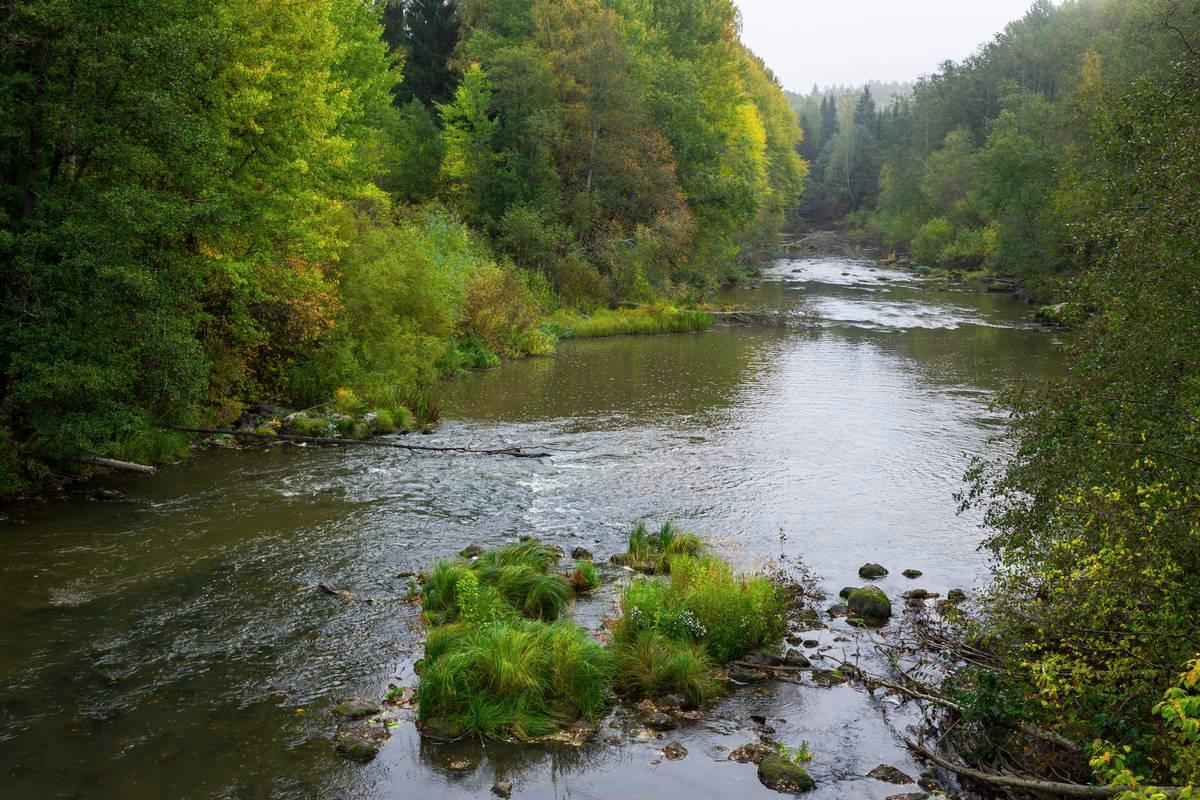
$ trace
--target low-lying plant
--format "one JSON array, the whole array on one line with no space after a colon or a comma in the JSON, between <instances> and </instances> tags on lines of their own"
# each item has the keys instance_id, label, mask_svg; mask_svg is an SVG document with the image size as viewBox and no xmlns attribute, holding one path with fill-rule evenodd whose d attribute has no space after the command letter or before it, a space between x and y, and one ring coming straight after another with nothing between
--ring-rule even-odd
<instances>
[{"instance_id":1,"label":"low-lying plant","mask_svg":"<svg viewBox=\"0 0 1200 800\"><path fill-rule=\"evenodd\" d=\"M655 307L648 306L633 309L599 310L589 316L569 316L556 318L551 321L563 337L594 338L621 335L650 335L707 330L714 325L714 317L708 312L676 308L671 306Z\"/></svg>"},{"instance_id":2,"label":"low-lying plant","mask_svg":"<svg viewBox=\"0 0 1200 800\"><path fill-rule=\"evenodd\" d=\"M679 694L687 707L698 707L715 695L718 687L712 663L702 649L693 644L673 639L650 629L640 632L628 641L620 642L615 646L616 686L621 693L633 697L654 697L670 694Z\"/></svg>"},{"instance_id":3,"label":"low-lying plant","mask_svg":"<svg viewBox=\"0 0 1200 800\"><path fill-rule=\"evenodd\" d=\"M777 753L780 757L797 766L802 766L813 758L808 740L803 740L796 749L790 748L782 742L777 743Z\"/></svg>"}]
</instances>

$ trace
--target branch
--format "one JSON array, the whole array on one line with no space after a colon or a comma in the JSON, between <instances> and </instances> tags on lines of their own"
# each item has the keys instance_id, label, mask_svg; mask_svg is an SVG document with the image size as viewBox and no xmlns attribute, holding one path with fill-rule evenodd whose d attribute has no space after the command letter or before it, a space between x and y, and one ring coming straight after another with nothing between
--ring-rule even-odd
<instances>
[{"instance_id":1,"label":"branch","mask_svg":"<svg viewBox=\"0 0 1200 800\"><path fill-rule=\"evenodd\" d=\"M352 445L399 449L420 452L454 453L488 455L498 455L519 458L544 458L552 455L547 452L527 452L518 447L496 448L447 447L412 445L383 440L364 440L279 434L266 434L228 429L200 428L177 426L163 426L169 429L184 432L211 435L226 435L238 437L252 438L264 441L277 441L299 442L326 445Z\"/></svg>"},{"instance_id":2,"label":"branch","mask_svg":"<svg viewBox=\"0 0 1200 800\"><path fill-rule=\"evenodd\" d=\"M992 785L1050 794L1063 797L1100 798L1112 798L1128 792L1136 792L1143 787L1078 784L1038 780L989 774L945 759L911 740L903 739L904 743L910 750L935 764L959 776ZM1177 797L1188 791L1189 787L1155 787L1154 792L1169 797Z\"/></svg>"},{"instance_id":3,"label":"branch","mask_svg":"<svg viewBox=\"0 0 1200 800\"><path fill-rule=\"evenodd\" d=\"M110 469L147 474L156 474L156 467L107 458L97 457L81 457L76 459L82 463L109 468Z\"/></svg>"}]
</instances>

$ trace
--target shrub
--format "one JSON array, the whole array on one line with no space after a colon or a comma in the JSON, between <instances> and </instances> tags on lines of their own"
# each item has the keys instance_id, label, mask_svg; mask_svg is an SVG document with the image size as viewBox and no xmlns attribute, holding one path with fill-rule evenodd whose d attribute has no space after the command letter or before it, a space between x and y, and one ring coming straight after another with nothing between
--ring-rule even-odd
<instances>
[{"instance_id":1,"label":"shrub","mask_svg":"<svg viewBox=\"0 0 1200 800\"><path fill-rule=\"evenodd\" d=\"M426 644L425 664L417 692L421 720L443 719L462 727L464 731L492 737L510 735L522 738L547 734L573 720L597 718L608 706L613 675L611 654L577 625L564 621L548 625L524 619L478 626L466 625L447 626L431 632Z\"/></svg>"},{"instance_id":2,"label":"shrub","mask_svg":"<svg viewBox=\"0 0 1200 800\"><path fill-rule=\"evenodd\" d=\"M955 240L955 230L953 224L944 217L935 217L923 225L912 242L912 253L915 260L927 264L940 264L942 251Z\"/></svg>"},{"instance_id":3,"label":"shrub","mask_svg":"<svg viewBox=\"0 0 1200 800\"><path fill-rule=\"evenodd\" d=\"M681 695L688 706L697 707L713 696L717 689L713 666L702 649L692 644L673 639L654 631L642 631L628 641L618 644L615 649L616 684L619 691L631 697L655 697L673 693Z\"/></svg>"},{"instance_id":4,"label":"shrub","mask_svg":"<svg viewBox=\"0 0 1200 800\"><path fill-rule=\"evenodd\" d=\"M426 618L434 626L463 620L490 621L523 615L532 619L553 620L561 616L572 598L571 586L563 576L546 574L558 558L555 550L534 540L485 551L473 563L455 559L438 561L422 582L423 606Z\"/></svg>"}]
</instances>

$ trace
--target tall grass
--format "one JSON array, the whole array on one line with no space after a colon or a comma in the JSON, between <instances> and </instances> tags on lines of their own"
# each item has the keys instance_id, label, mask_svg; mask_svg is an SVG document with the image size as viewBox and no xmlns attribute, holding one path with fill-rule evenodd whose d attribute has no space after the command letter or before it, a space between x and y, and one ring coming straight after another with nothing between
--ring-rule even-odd
<instances>
[{"instance_id":1,"label":"tall grass","mask_svg":"<svg viewBox=\"0 0 1200 800\"><path fill-rule=\"evenodd\" d=\"M678 641L651 630L639 631L629 640L615 645L616 687L625 695L636 697L655 697L673 693L679 694L688 707L698 707L716 694L718 684L714 678L713 665L703 650L695 645Z\"/></svg>"},{"instance_id":2,"label":"tall grass","mask_svg":"<svg viewBox=\"0 0 1200 800\"><path fill-rule=\"evenodd\" d=\"M566 336L578 338L592 338L622 335L649 335L707 330L713 326L714 317L706 312L666 307L647 307L632 309L600 310L587 317L568 317L552 320L563 328Z\"/></svg>"},{"instance_id":3,"label":"tall grass","mask_svg":"<svg viewBox=\"0 0 1200 800\"><path fill-rule=\"evenodd\" d=\"M571 600L573 590L565 577L547 572L558 559L556 550L533 540L482 552L473 562L456 559L439 560L423 579L421 589L426 619L432 624L439 625L462 620L469 616L480 622L508 619L519 614L532 619L551 621L562 615Z\"/></svg>"},{"instance_id":4,"label":"tall grass","mask_svg":"<svg viewBox=\"0 0 1200 800\"><path fill-rule=\"evenodd\" d=\"M715 662L726 663L758 648L775 645L782 636L786 623L784 595L775 583L763 576L737 576L728 564L716 558L679 555L670 559L670 582L643 578L632 582L622 596L622 614L613 629L618 642L633 642L643 631L652 631L671 639L699 644Z\"/></svg>"},{"instance_id":5,"label":"tall grass","mask_svg":"<svg viewBox=\"0 0 1200 800\"><path fill-rule=\"evenodd\" d=\"M683 532L670 521L665 522L657 532L650 532L644 522L639 520L630 535L627 552L613 557L614 562L633 567L652 574L668 573L673 559L678 556L695 557L703 556L707 551L706 545L697 535Z\"/></svg>"},{"instance_id":6,"label":"tall grass","mask_svg":"<svg viewBox=\"0 0 1200 800\"><path fill-rule=\"evenodd\" d=\"M568 575L574 589L577 594L588 592L599 586L600 578L593 563L588 560L577 560L573 569Z\"/></svg>"},{"instance_id":7,"label":"tall grass","mask_svg":"<svg viewBox=\"0 0 1200 800\"><path fill-rule=\"evenodd\" d=\"M578 626L566 621L544 624L527 620L513 620L505 623L477 626L458 624L435 629L427 639L425 662L417 693L421 720L443 719L462 727L463 731L491 737L511 735L520 738L545 735L576 719L595 719L608 707L613 674L611 653Z\"/></svg>"}]
</instances>

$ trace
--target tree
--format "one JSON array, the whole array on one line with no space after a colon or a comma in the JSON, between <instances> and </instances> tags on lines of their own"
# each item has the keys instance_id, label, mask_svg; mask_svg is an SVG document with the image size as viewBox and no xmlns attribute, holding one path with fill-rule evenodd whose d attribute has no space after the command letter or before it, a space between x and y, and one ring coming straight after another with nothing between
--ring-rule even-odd
<instances>
[{"instance_id":1,"label":"tree","mask_svg":"<svg viewBox=\"0 0 1200 800\"><path fill-rule=\"evenodd\" d=\"M403 62L403 79L394 89L395 103L400 107L415 99L427 105L447 102L454 91L455 75L450 63L460 37L460 14L457 0L391 0L383 10L383 38Z\"/></svg>"}]
</instances>

